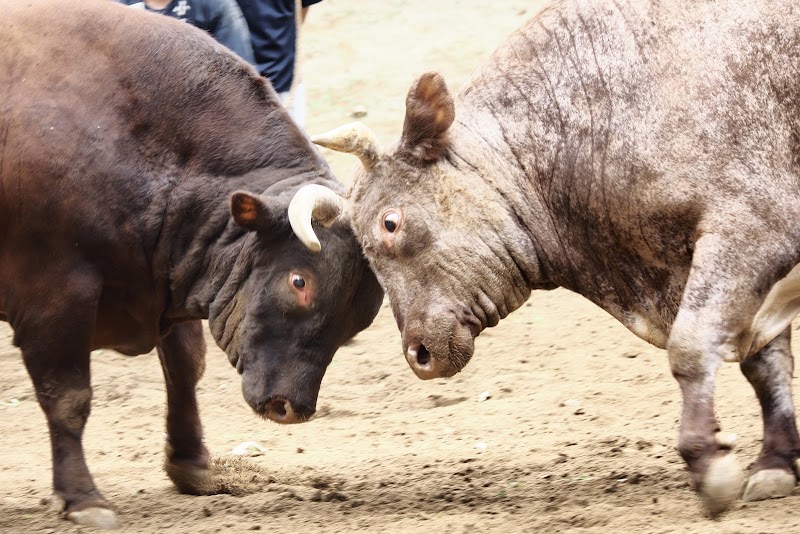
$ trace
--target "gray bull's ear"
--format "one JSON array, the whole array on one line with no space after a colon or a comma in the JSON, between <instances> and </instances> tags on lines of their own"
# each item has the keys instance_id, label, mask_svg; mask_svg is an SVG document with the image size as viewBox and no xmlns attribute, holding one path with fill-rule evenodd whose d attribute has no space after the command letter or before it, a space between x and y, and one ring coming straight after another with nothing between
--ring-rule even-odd
<instances>
[{"instance_id":1,"label":"gray bull's ear","mask_svg":"<svg viewBox=\"0 0 800 534\"><path fill-rule=\"evenodd\" d=\"M423 162L432 162L441 158L448 146L448 130L455 118L454 103L444 80L440 73L430 72L422 75L414 82L406 98L406 115L401 140L401 146L405 155Z\"/></svg>"},{"instance_id":2,"label":"gray bull's ear","mask_svg":"<svg viewBox=\"0 0 800 534\"><path fill-rule=\"evenodd\" d=\"M235 222L240 226L250 231L266 231L280 221L281 215L286 208L274 205L275 201L262 195L258 195L245 191L235 191L230 198L230 208L231 214Z\"/></svg>"}]
</instances>

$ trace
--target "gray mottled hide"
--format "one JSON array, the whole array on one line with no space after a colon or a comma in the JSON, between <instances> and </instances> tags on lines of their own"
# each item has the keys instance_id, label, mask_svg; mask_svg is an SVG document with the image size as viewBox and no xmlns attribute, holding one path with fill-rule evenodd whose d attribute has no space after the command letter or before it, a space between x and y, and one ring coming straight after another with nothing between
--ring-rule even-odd
<instances>
[{"instance_id":1,"label":"gray mottled hide","mask_svg":"<svg viewBox=\"0 0 800 534\"><path fill-rule=\"evenodd\" d=\"M579 0L554 3L508 39L472 77L451 103L439 75L423 75L409 93L403 137L370 171L360 171L350 195L354 205L352 225L390 298L410 363L421 377L447 376L459 371L472 355L472 338L520 306L534 289L563 286L591 299L644 339L667 350L685 399L679 448L710 513L718 513L737 497L739 474L726 447L714 441L718 425L713 413L713 382L719 362L754 358L763 369L746 371L765 409L765 433L780 432L783 461L763 455L754 469L772 467L795 476L791 462L800 452L786 373L767 370L787 367L766 360L791 358L787 344L770 345L797 314L800 298L795 268L800 258L800 180L799 175L800 9L794 1L737 0L680 2ZM401 222L395 231L386 230L387 213ZM426 349L431 362L414 358ZM446 117L454 109L452 126Z\"/></svg>"}]
</instances>

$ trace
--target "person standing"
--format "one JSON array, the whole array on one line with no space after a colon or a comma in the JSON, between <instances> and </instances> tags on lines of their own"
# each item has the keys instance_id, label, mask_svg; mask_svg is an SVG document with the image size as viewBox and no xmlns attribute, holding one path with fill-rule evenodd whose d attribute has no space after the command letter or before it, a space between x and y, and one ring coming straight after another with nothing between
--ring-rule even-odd
<instances>
[{"instance_id":1,"label":"person standing","mask_svg":"<svg viewBox=\"0 0 800 534\"><path fill-rule=\"evenodd\" d=\"M240 9L235 0L118 0L120 3L177 18L206 31L222 44L251 64L255 66L255 61L247 25Z\"/></svg>"},{"instance_id":2,"label":"person standing","mask_svg":"<svg viewBox=\"0 0 800 534\"><path fill-rule=\"evenodd\" d=\"M300 24L304 21L310 6L322 0L237 0L248 26L254 55L256 67L261 74L270 80L274 88L298 125L305 128L305 92L296 69L297 41Z\"/></svg>"}]
</instances>

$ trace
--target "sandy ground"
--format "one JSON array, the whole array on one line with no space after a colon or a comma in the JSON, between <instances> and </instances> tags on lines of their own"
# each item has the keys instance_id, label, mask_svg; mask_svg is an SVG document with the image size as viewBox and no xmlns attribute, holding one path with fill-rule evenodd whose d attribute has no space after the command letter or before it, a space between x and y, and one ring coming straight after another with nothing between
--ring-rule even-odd
<instances>
[{"instance_id":1,"label":"sandy ground","mask_svg":"<svg viewBox=\"0 0 800 534\"><path fill-rule=\"evenodd\" d=\"M478 339L476 355L465 371L450 380L418 381L402 359L398 332L386 305L372 326L339 352L324 379L317 416L304 425L286 427L257 419L242 400L238 375L209 337L208 370L198 392L209 448L223 461L240 442L257 441L267 450L240 470L236 494L193 497L176 494L162 469L164 386L156 356L127 357L101 350L93 358L94 404L84 441L89 465L102 492L119 507L123 532L213 533L254 531L289 532L461 533L752 532L800 532L797 496L763 503L739 504L717 521L705 520L674 446L680 405L679 389L670 375L665 354L639 340L603 312L576 295L560 290L536 294L524 307ZM405 93L414 75L430 67L442 71L455 89L511 29L535 12L539 2L469 0L385 1L329 0L312 10L305 35L304 70L310 101L309 129L316 132L350 120L350 113L362 105L368 113L363 119L388 143L399 134ZM51 473L46 424L6 324L0 324L0 532L89 532L60 519L49 507ZM739 434L739 460L745 465L756 457L762 428L756 399L736 366L728 365L720 373L717 410L725 430ZM355 163L349 157L326 154L345 181Z\"/></svg>"}]
</instances>

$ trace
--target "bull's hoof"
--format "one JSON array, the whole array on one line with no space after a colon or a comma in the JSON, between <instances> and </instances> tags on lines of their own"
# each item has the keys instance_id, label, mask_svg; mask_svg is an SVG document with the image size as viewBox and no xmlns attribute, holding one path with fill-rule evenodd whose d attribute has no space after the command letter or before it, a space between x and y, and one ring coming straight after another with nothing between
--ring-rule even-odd
<instances>
[{"instance_id":1,"label":"bull's hoof","mask_svg":"<svg viewBox=\"0 0 800 534\"><path fill-rule=\"evenodd\" d=\"M212 476L209 469L192 465L167 462L164 468L168 475L180 493L192 495L208 495L211 491L213 484Z\"/></svg>"},{"instance_id":2,"label":"bull's hoof","mask_svg":"<svg viewBox=\"0 0 800 534\"><path fill-rule=\"evenodd\" d=\"M744 480L744 475L733 453L727 453L712 460L702 482L699 494L706 509L711 517L715 517L727 509L739 497Z\"/></svg>"},{"instance_id":3,"label":"bull's hoof","mask_svg":"<svg viewBox=\"0 0 800 534\"><path fill-rule=\"evenodd\" d=\"M763 500L788 496L792 493L796 483L796 478L794 473L779 469L764 469L753 474L749 479L742 498L745 501L752 501Z\"/></svg>"},{"instance_id":4,"label":"bull's hoof","mask_svg":"<svg viewBox=\"0 0 800 534\"><path fill-rule=\"evenodd\" d=\"M96 507L90 507L77 511L65 513L67 519L77 524L102 529L114 529L118 527L118 521L117 514L112 510L106 508Z\"/></svg>"}]
</instances>

